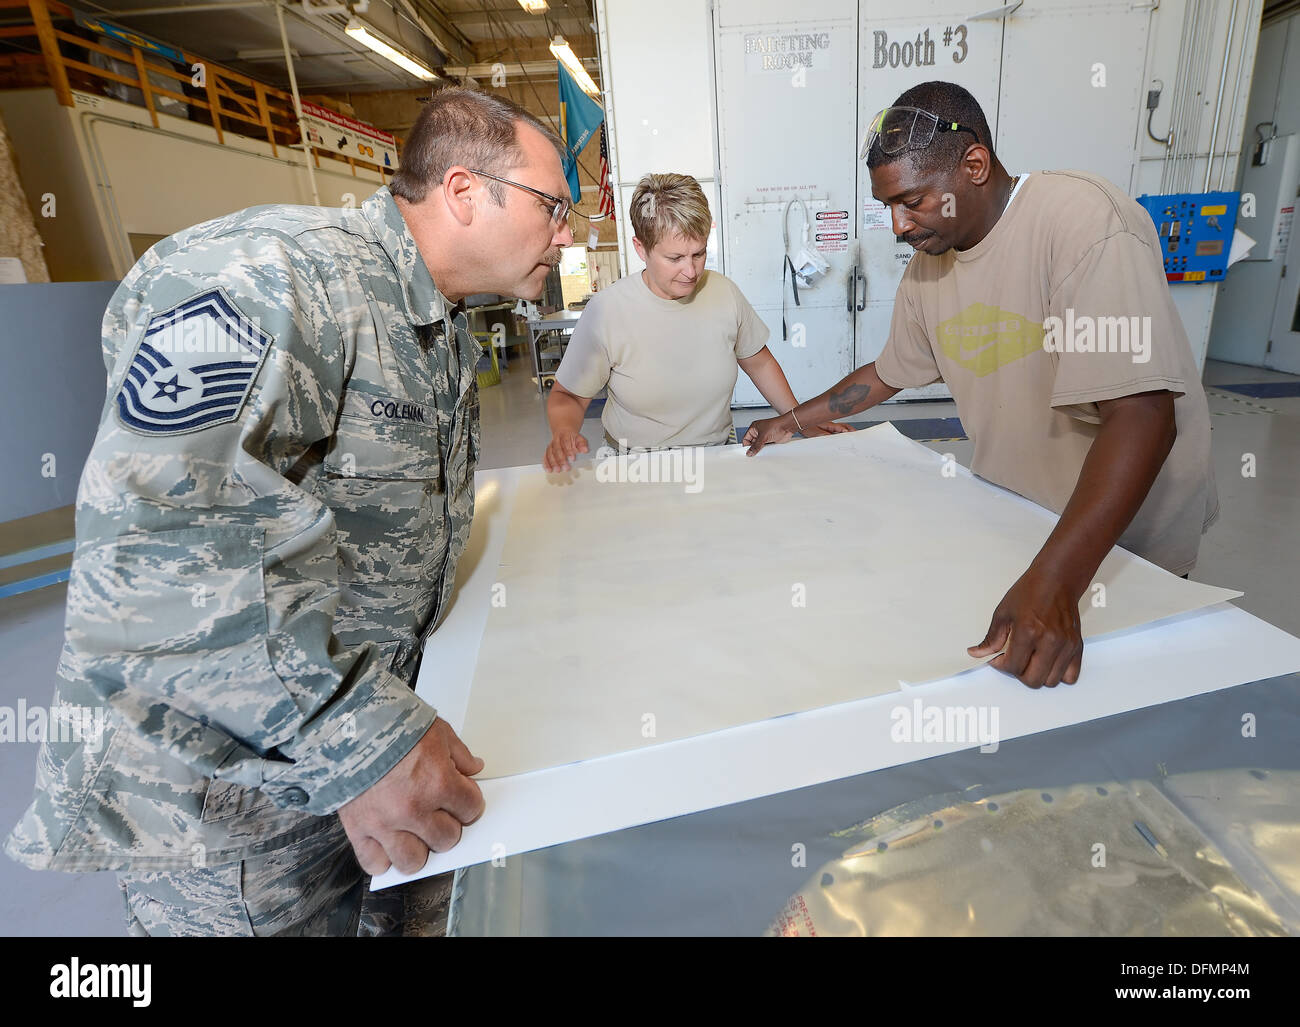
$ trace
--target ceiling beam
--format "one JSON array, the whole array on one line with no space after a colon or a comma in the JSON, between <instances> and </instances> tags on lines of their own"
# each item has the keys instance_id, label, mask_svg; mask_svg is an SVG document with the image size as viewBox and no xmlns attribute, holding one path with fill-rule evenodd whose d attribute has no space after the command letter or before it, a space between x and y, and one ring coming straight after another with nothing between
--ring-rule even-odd
<instances>
[{"instance_id":1,"label":"ceiling beam","mask_svg":"<svg viewBox=\"0 0 1300 1027\"><path fill-rule=\"evenodd\" d=\"M474 48L476 62L490 62L508 57L518 61L551 61L555 59L549 48L549 40L539 40L519 41L513 38L503 39L479 41ZM564 36L576 54L585 62L595 62L598 49L596 37Z\"/></svg>"},{"instance_id":2,"label":"ceiling beam","mask_svg":"<svg viewBox=\"0 0 1300 1027\"><path fill-rule=\"evenodd\" d=\"M437 21L429 10L427 4L419 4L410 0L393 0L395 11L399 18L404 14L410 22L443 53L453 60L464 61L471 58L472 53L469 47L469 40L451 25L441 24L436 27L429 24L429 19Z\"/></svg>"},{"instance_id":3,"label":"ceiling beam","mask_svg":"<svg viewBox=\"0 0 1300 1027\"><path fill-rule=\"evenodd\" d=\"M503 22L516 31L523 29L525 34L542 36L546 35L546 21L542 16L529 14L516 3L513 10L489 8L486 12L482 9L451 12L448 16L459 29L486 32L493 23L499 28ZM581 22L584 31L589 31L589 25L592 18L589 13L584 15L564 10L553 5L546 15L553 26L558 26L560 22Z\"/></svg>"},{"instance_id":4,"label":"ceiling beam","mask_svg":"<svg viewBox=\"0 0 1300 1027\"><path fill-rule=\"evenodd\" d=\"M432 0L412 0L416 8L443 31L452 37L458 48L457 53L451 55L458 60L465 60L473 41L463 34L450 17Z\"/></svg>"},{"instance_id":5,"label":"ceiling beam","mask_svg":"<svg viewBox=\"0 0 1300 1027\"><path fill-rule=\"evenodd\" d=\"M100 13L113 20L135 17L143 17L224 10L244 8L272 7L276 0L226 0L226 2L209 2L163 7L146 8L118 11L104 11Z\"/></svg>"},{"instance_id":6,"label":"ceiling beam","mask_svg":"<svg viewBox=\"0 0 1300 1027\"><path fill-rule=\"evenodd\" d=\"M460 66L446 65L443 70L448 76L463 77L471 77L482 80L490 80L497 63L480 62L469 66ZM558 76L556 59L550 56L549 60L526 61L522 63L522 70L529 76L539 81L556 80ZM515 60L501 61L508 75L521 70L521 62ZM585 59L584 66L595 77L599 64L593 59Z\"/></svg>"}]
</instances>

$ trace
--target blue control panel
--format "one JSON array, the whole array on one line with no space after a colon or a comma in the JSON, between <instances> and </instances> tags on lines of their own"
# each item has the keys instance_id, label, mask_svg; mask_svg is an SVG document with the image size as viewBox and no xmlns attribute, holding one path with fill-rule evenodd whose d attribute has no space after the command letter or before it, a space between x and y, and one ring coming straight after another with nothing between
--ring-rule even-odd
<instances>
[{"instance_id":1,"label":"blue control panel","mask_svg":"<svg viewBox=\"0 0 1300 1027\"><path fill-rule=\"evenodd\" d=\"M1137 200L1150 214L1156 226L1162 247L1164 269L1168 283L1221 281L1226 273L1240 197L1239 192L1210 192L1139 196Z\"/></svg>"}]
</instances>

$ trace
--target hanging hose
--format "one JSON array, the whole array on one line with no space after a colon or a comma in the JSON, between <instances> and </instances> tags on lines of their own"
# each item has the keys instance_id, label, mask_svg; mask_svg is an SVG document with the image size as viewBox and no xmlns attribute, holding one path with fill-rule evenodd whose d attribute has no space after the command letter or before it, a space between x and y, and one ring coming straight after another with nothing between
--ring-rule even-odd
<instances>
[{"instance_id":1,"label":"hanging hose","mask_svg":"<svg viewBox=\"0 0 1300 1027\"><path fill-rule=\"evenodd\" d=\"M804 242L807 243L810 221L806 205L802 198L796 197L787 202L782 215L783 256L782 279L782 341L788 341L788 332L786 320L786 307L785 284L787 270L790 275L794 299L796 306L800 305L798 286L798 278L789 251L788 215L794 203L799 202L804 218Z\"/></svg>"}]
</instances>

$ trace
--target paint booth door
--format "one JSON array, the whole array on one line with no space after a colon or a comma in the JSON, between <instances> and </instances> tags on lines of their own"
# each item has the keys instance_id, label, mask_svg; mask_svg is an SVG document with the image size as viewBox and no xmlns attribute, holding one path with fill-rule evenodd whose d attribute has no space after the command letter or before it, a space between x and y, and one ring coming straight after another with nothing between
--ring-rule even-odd
<instances>
[{"instance_id":1,"label":"paint booth door","mask_svg":"<svg viewBox=\"0 0 1300 1027\"><path fill-rule=\"evenodd\" d=\"M909 87L935 79L955 82L970 91L981 105L992 130L996 133L1003 41L1002 18L970 20L966 17L981 4L940 0L915 4L900 14L901 5L871 0L860 0L859 47L858 145L866 138L873 117ZM889 209L872 198L871 180L865 162L856 160L858 182L861 261L855 307L855 368L877 359L888 338L896 290L913 252L910 246L896 241ZM907 390L900 399L937 398L949 395L946 384L940 383L921 389Z\"/></svg>"},{"instance_id":2,"label":"paint booth door","mask_svg":"<svg viewBox=\"0 0 1300 1027\"><path fill-rule=\"evenodd\" d=\"M1271 239L1266 241L1276 255L1282 266L1273 319L1266 352L1265 367L1293 374L1300 374L1300 273L1300 248L1294 229L1295 210L1300 203L1300 186L1296 186L1288 201L1282 204L1278 212L1278 225Z\"/></svg>"},{"instance_id":3,"label":"paint booth door","mask_svg":"<svg viewBox=\"0 0 1300 1027\"><path fill-rule=\"evenodd\" d=\"M792 6L787 0L715 0L714 23L722 224L726 274L737 284L771 332L768 346L783 368L797 399L807 399L829 387L852 369L853 340L849 301L850 274L855 262L855 209L857 33L855 4L849 0L808 0ZM784 275L783 216L790 200L798 200L788 212L790 252L796 256L802 247L821 257L830 267L810 289L800 289L797 306L790 278ZM744 373L740 373L732 402L739 407L767 404Z\"/></svg>"},{"instance_id":4,"label":"paint booth door","mask_svg":"<svg viewBox=\"0 0 1300 1027\"><path fill-rule=\"evenodd\" d=\"M995 144L1000 160L1011 175L1043 169L1076 169L1103 176L1131 195L1136 195L1135 161L1141 145L1134 142L1134 127L1145 125L1147 47L1154 4L1122 3L1079 4L1076 0L1032 0L1007 17ZM1167 106L1174 93L1170 82L1162 104ZM1162 125L1166 111L1155 114L1155 125Z\"/></svg>"}]
</instances>

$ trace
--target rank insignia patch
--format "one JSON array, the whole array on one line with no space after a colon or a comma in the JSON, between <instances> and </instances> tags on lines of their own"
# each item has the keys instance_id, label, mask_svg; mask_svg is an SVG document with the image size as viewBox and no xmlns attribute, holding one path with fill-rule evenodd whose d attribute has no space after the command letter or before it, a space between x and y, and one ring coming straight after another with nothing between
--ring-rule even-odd
<instances>
[{"instance_id":1,"label":"rank insignia patch","mask_svg":"<svg viewBox=\"0 0 1300 1027\"><path fill-rule=\"evenodd\" d=\"M216 289L202 294L150 319L137 347L116 398L119 420L129 429L149 435L177 435L236 420L272 340L255 322L236 308L222 289Z\"/></svg>"}]
</instances>

